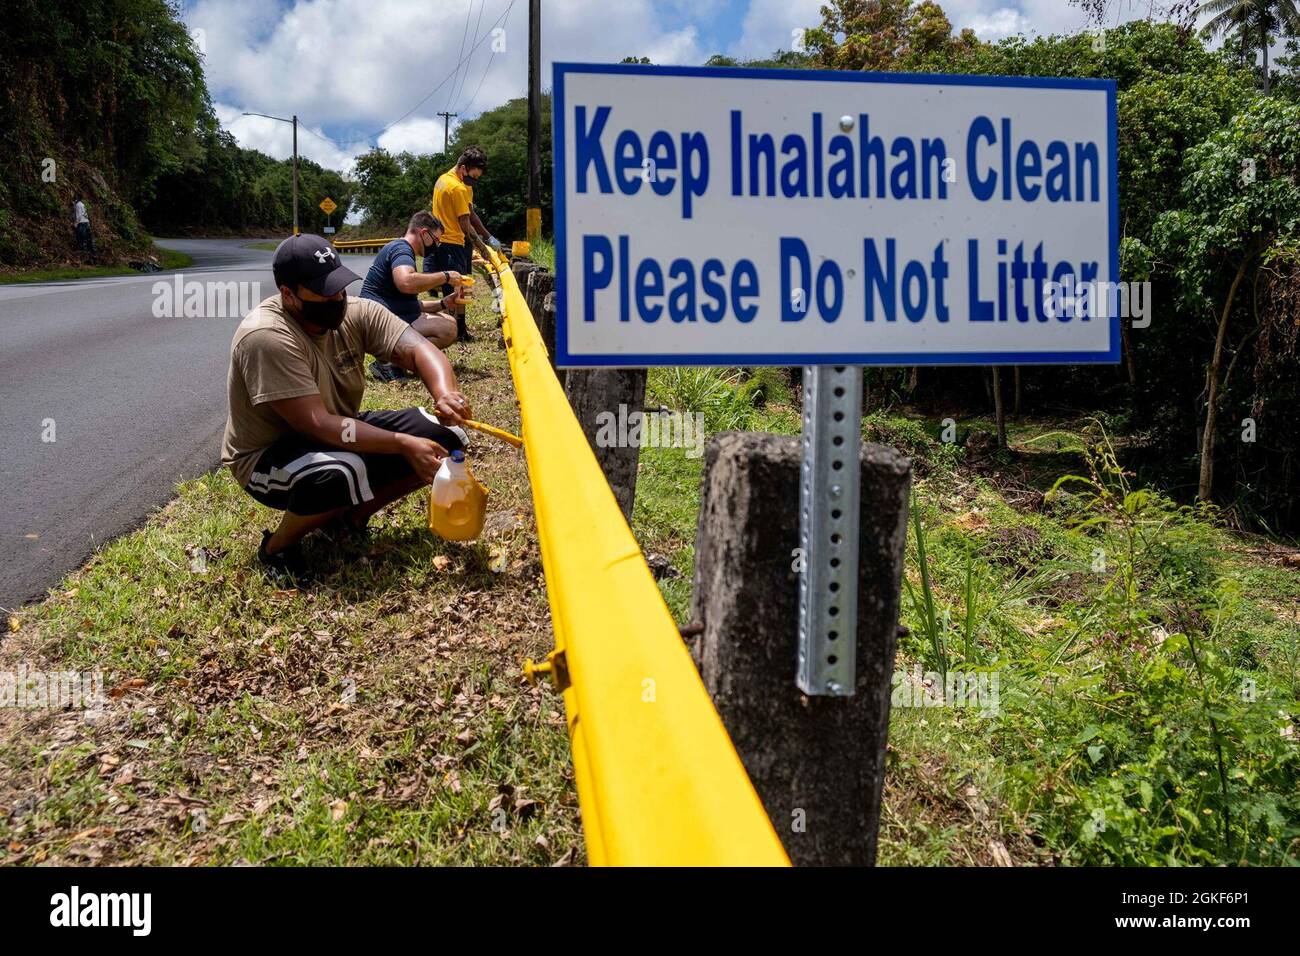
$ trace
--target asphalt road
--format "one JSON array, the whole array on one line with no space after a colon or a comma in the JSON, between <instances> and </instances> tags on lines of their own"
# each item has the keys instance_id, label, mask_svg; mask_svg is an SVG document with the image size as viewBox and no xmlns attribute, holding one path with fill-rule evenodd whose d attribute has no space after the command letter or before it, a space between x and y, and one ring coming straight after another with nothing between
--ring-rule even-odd
<instances>
[{"instance_id":1,"label":"asphalt road","mask_svg":"<svg viewBox=\"0 0 1300 956\"><path fill-rule=\"evenodd\" d=\"M217 466L227 409L225 386L230 342L242 313L184 317L181 309L155 316L157 282L174 286L176 272L66 282L0 286L0 608L11 609L38 597L106 541L139 525L150 511L173 497L175 483L195 477ZM274 292L269 251L244 248L250 240L161 240L159 244L191 254L195 263L181 272L184 282L249 282L245 297L255 302ZM347 256L344 261L361 276L369 266L370 256Z\"/></svg>"}]
</instances>

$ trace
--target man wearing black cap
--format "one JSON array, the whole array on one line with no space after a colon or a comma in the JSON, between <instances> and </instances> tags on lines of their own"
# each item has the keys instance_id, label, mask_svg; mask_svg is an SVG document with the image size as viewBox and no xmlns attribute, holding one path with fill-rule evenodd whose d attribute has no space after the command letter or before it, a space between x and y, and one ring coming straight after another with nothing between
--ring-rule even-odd
<instances>
[{"instance_id":1,"label":"man wearing black cap","mask_svg":"<svg viewBox=\"0 0 1300 956\"><path fill-rule=\"evenodd\" d=\"M272 267L279 292L262 302L241 323L233 338L228 382L229 412L221 458L252 498L285 514L276 532L264 531L258 559L275 572L300 573L299 541L311 531L330 523L342 535L362 532L371 514L432 480L447 452L464 447L464 431L456 426L472 413L447 359L439 349L376 301L347 297L346 286L360 278L342 264L328 241L305 233L285 240L276 250ZM434 400L434 413L421 408L359 413L364 387L364 358L367 352L418 375Z\"/></svg>"}]
</instances>

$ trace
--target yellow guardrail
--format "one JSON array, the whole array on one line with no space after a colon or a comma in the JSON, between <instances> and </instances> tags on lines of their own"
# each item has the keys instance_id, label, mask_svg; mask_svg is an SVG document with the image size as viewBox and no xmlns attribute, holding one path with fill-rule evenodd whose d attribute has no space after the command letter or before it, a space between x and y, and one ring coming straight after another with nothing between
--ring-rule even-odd
<instances>
[{"instance_id":1,"label":"yellow guardrail","mask_svg":"<svg viewBox=\"0 0 1300 956\"><path fill-rule=\"evenodd\" d=\"M503 295L503 326L514 383L521 408L522 430L557 647L543 665L528 664L529 675L547 674L563 693L589 862L594 865L789 865L786 855L702 683L672 617L550 365L545 346L508 264L487 250Z\"/></svg>"},{"instance_id":2,"label":"yellow guardrail","mask_svg":"<svg viewBox=\"0 0 1300 956\"><path fill-rule=\"evenodd\" d=\"M391 238L384 238L380 239L338 240L331 240L331 244L337 249L344 252L352 252L377 251L394 239Z\"/></svg>"}]
</instances>

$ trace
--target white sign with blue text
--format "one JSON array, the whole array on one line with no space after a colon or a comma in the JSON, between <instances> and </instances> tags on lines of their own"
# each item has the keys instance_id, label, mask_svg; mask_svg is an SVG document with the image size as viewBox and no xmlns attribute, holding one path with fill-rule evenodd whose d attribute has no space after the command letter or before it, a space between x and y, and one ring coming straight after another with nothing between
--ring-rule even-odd
<instances>
[{"instance_id":1,"label":"white sign with blue text","mask_svg":"<svg viewBox=\"0 0 1300 956\"><path fill-rule=\"evenodd\" d=\"M557 280L557 359L560 366L1055 364L1119 362L1119 320L1095 291L1119 282L1115 86L1112 81L606 65L555 64L553 85Z\"/></svg>"}]
</instances>

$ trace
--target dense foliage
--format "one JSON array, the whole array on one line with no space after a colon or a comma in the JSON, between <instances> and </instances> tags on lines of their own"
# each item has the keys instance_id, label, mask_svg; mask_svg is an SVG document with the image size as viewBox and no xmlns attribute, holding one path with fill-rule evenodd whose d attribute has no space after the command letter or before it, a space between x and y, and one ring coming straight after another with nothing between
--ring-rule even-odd
<instances>
[{"instance_id":1,"label":"dense foliage","mask_svg":"<svg viewBox=\"0 0 1300 956\"><path fill-rule=\"evenodd\" d=\"M1250 20L1217 51L1189 26L1140 20L1106 31L985 43L954 32L939 6L930 0L837 0L823 8L824 23L806 35L814 66L822 68L1112 78L1118 87L1119 177L1123 278L1152 281L1153 318L1145 330L1125 328L1125 363L1119 370L1091 367L1045 371L1023 369L1025 408L1065 404L1103 412L1130 436L1128 462L1184 498L1194 495L1232 505L1239 520L1293 532L1298 528L1292 462L1300 451L1300 423L1268 411L1284 398L1300 367L1286 349L1262 352L1260 330L1282 320L1269 318L1279 275L1295 277L1295 121L1294 37L1287 42L1292 56L1271 65L1273 92L1263 95L1264 65L1253 60L1259 37ZM955 410L989 393L984 371L927 370L891 384L890 372L875 373L876 394ZM1254 440L1241 440L1247 418L1255 422ZM1227 296L1239 266L1241 293ZM1269 415L1267 436L1259 431L1260 415ZM1241 178L1246 167L1255 171L1251 182Z\"/></svg>"},{"instance_id":2,"label":"dense foliage","mask_svg":"<svg viewBox=\"0 0 1300 956\"><path fill-rule=\"evenodd\" d=\"M239 147L215 120L203 75L201 59L173 3L163 0L98 0L76 4L8 0L4 11L5 47L0 66L0 267L29 266L73 256L72 205L79 198L87 204L101 258L114 259L147 245L146 231L263 231L278 236L292 226L291 164ZM332 221L341 223L351 191L340 175L305 161L300 168L301 214L305 229L325 225L316 203L328 193L341 207Z\"/></svg>"},{"instance_id":3,"label":"dense foliage","mask_svg":"<svg viewBox=\"0 0 1300 956\"><path fill-rule=\"evenodd\" d=\"M132 206L153 198L159 179L195 160L202 148L195 131L209 107L200 62L186 31L164 0L106 0L81 4L51 4L30 0L12 0L5 4L5 45L0 61L0 213L0 266L32 263L72 249L72 203L82 198L98 220L97 236L107 248L137 243L144 237Z\"/></svg>"},{"instance_id":4,"label":"dense foliage","mask_svg":"<svg viewBox=\"0 0 1300 956\"><path fill-rule=\"evenodd\" d=\"M288 233L293 221L292 160L275 160L260 152L239 147L231 134L220 128L212 118L206 116L200 138L202 149L193 161L161 178L154 199L141 207L141 216L151 229L164 234L188 233L207 234L228 230L244 233L262 231L274 237ZM327 223L340 227L349 209L355 187L339 173L299 157L299 220L301 230L320 234ZM317 205L328 196L340 207L328 217Z\"/></svg>"}]
</instances>

